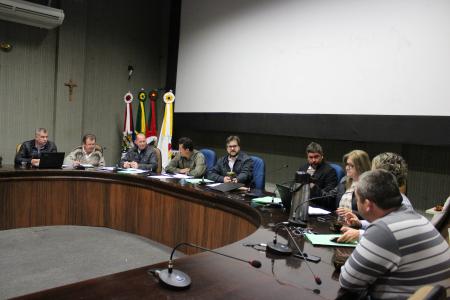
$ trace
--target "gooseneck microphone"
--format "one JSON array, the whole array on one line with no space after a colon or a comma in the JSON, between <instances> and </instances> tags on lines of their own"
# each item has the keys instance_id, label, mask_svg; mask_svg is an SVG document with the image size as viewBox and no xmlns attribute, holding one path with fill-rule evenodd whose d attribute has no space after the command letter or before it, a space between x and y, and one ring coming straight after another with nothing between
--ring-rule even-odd
<instances>
[{"instance_id":1,"label":"gooseneck microphone","mask_svg":"<svg viewBox=\"0 0 450 300\"><path fill-rule=\"evenodd\" d=\"M277 240L278 234L278 230L281 226L282 223L277 223L274 228L275 230L275 234L272 242L268 242L266 248L268 252L273 253L279 255L285 255L287 256L292 254L292 250L291 249L288 245L281 243L280 244Z\"/></svg>"},{"instance_id":2,"label":"gooseneck microphone","mask_svg":"<svg viewBox=\"0 0 450 300\"><path fill-rule=\"evenodd\" d=\"M307 260L307 256L301 249L298 245L291 233L289 229L286 225L284 221L279 223L275 225L277 228L283 227L287 232L290 238L293 242L295 246L301 257L302 257L313 276L316 283L316 284L321 285L322 282L319 276L314 273L312 269ZM271 249L268 245L272 243L268 243L267 245L267 249L268 251L272 251L275 249ZM277 232L274 239L274 243L276 244ZM291 252L292 254L292 250L289 249ZM288 248L290 247L286 246L284 246Z\"/></svg>"},{"instance_id":3,"label":"gooseneck microphone","mask_svg":"<svg viewBox=\"0 0 450 300\"><path fill-rule=\"evenodd\" d=\"M191 284L191 280L189 276L185 273L179 270L173 268L173 257L175 250L181 246L187 246L199 249L217 254L223 256L250 264L252 267L259 268L262 266L261 262L257 260L251 260L249 261L239 258L222 253L200 246L191 243L183 242L176 245L173 249L169 260L167 269L160 270L155 272L157 275L161 284L166 287L177 290L187 289Z\"/></svg>"}]
</instances>

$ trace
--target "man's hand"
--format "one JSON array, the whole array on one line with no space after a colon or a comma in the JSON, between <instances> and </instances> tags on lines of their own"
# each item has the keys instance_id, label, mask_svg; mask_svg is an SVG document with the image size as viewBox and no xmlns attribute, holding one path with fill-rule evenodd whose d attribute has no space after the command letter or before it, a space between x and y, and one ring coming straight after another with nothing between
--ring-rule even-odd
<instances>
[{"instance_id":1,"label":"man's hand","mask_svg":"<svg viewBox=\"0 0 450 300\"><path fill-rule=\"evenodd\" d=\"M41 159L32 159L31 161L31 165L37 167L39 166L40 160Z\"/></svg>"},{"instance_id":2,"label":"man's hand","mask_svg":"<svg viewBox=\"0 0 450 300\"><path fill-rule=\"evenodd\" d=\"M183 169L179 169L179 173L183 174L187 174L190 170L190 168L185 168Z\"/></svg>"},{"instance_id":3,"label":"man's hand","mask_svg":"<svg viewBox=\"0 0 450 300\"><path fill-rule=\"evenodd\" d=\"M360 233L358 229L354 229L346 226L344 226L341 228L341 232L343 232L343 235L339 237L337 241L341 243L350 243L354 241L358 241L359 239Z\"/></svg>"},{"instance_id":4,"label":"man's hand","mask_svg":"<svg viewBox=\"0 0 450 300\"><path fill-rule=\"evenodd\" d=\"M73 167L76 167L80 165L80 161L73 161Z\"/></svg>"},{"instance_id":5,"label":"man's hand","mask_svg":"<svg viewBox=\"0 0 450 300\"><path fill-rule=\"evenodd\" d=\"M123 164L123 168L130 168L131 166L131 164L130 166L131 162L124 162Z\"/></svg>"},{"instance_id":6,"label":"man's hand","mask_svg":"<svg viewBox=\"0 0 450 300\"><path fill-rule=\"evenodd\" d=\"M224 179L224 183L232 182L232 181L231 177L227 176L225 176Z\"/></svg>"},{"instance_id":7,"label":"man's hand","mask_svg":"<svg viewBox=\"0 0 450 300\"><path fill-rule=\"evenodd\" d=\"M134 161L130 163L130 167L133 168L137 169L138 167L138 163Z\"/></svg>"},{"instance_id":8,"label":"man's hand","mask_svg":"<svg viewBox=\"0 0 450 300\"><path fill-rule=\"evenodd\" d=\"M344 216L345 222L347 225L360 228L361 227L361 223L358 217L352 212L347 212Z\"/></svg>"}]
</instances>

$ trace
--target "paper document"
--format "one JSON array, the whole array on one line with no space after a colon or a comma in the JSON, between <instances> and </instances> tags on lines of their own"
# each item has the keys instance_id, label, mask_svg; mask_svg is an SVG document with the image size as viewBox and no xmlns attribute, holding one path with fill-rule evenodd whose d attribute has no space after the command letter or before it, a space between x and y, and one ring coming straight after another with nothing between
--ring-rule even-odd
<instances>
[{"instance_id":1,"label":"paper document","mask_svg":"<svg viewBox=\"0 0 450 300\"><path fill-rule=\"evenodd\" d=\"M147 176L151 178L162 179L172 178L173 177L167 174L163 174L159 175L153 175Z\"/></svg>"},{"instance_id":2,"label":"paper document","mask_svg":"<svg viewBox=\"0 0 450 300\"><path fill-rule=\"evenodd\" d=\"M148 172L148 170L137 169L133 168L126 168L128 169L124 169L118 170L118 173L125 174L136 174Z\"/></svg>"},{"instance_id":3,"label":"paper document","mask_svg":"<svg viewBox=\"0 0 450 300\"><path fill-rule=\"evenodd\" d=\"M310 215L323 215L330 214L331 212L320 208L309 206L308 213Z\"/></svg>"},{"instance_id":4,"label":"paper document","mask_svg":"<svg viewBox=\"0 0 450 300\"><path fill-rule=\"evenodd\" d=\"M183 179L189 178L193 178L193 176L186 175L184 174L176 173L172 175L172 177L177 178L185 178Z\"/></svg>"},{"instance_id":5,"label":"paper document","mask_svg":"<svg viewBox=\"0 0 450 300\"><path fill-rule=\"evenodd\" d=\"M223 183L212 183L214 184L209 184L206 186L211 187L215 187Z\"/></svg>"},{"instance_id":6,"label":"paper document","mask_svg":"<svg viewBox=\"0 0 450 300\"><path fill-rule=\"evenodd\" d=\"M115 167L103 167L99 168L99 170L101 170L114 171Z\"/></svg>"},{"instance_id":7,"label":"paper document","mask_svg":"<svg viewBox=\"0 0 450 300\"><path fill-rule=\"evenodd\" d=\"M340 243L332 242L331 239L342 236L340 235L342 234L305 234L306 239L310 241L312 245L320 245L338 247L356 247L357 243L358 242L346 243Z\"/></svg>"},{"instance_id":8,"label":"paper document","mask_svg":"<svg viewBox=\"0 0 450 300\"><path fill-rule=\"evenodd\" d=\"M261 197L252 199L252 202L263 204L267 204L272 203L278 204L281 203L281 199L279 198L268 196L264 196L266 197Z\"/></svg>"},{"instance_id":9,"label":"paper document","mask_svg":"<svg viewBox=\"0 0 450 300\"><path fill-rule=\"evenodd\" d=\"M208 179L204 179L204 180L200 178L188 178L190 179L186 179L186 182L193 184L198 184L202 182L208 183L212 183L213 181Z\"/></svg>"}]
</instances>

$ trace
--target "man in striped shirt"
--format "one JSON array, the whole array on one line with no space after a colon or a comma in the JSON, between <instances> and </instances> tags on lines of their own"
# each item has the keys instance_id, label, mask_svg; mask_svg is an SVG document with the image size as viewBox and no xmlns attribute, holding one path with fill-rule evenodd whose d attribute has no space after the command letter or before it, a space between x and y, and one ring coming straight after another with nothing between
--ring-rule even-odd
<instances>
[{"instance_id":1,"label":"man in striped shirt","mask_svg":"<svg viewBox=\"0 0 450 300\"><path fill-rule=\"evenodd\" d=\"M341 270L340 283L342 289L340 294L352 293L361 296L369 295L373 299L406 299L416 291L420 286L428 284L439 284L446 288L447 296L450 296L450 251L449 246L440 234L428 220L414 211L401 205L402 199L396 180L393 175L384 170L374 170L363 174L360 178L356 188L356 194L358 210L361 215L371 223L364 234L360 242Z\"/></svg>"}]
</instances>

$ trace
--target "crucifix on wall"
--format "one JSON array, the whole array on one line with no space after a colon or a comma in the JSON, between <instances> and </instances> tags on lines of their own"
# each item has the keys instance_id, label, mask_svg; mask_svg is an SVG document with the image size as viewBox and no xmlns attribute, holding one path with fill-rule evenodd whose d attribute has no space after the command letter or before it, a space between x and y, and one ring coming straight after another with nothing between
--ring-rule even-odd
<instances>
[{"instance_id":1,"label":"crucifix on wall","mask_svg":"<svg viewBox=\"0 0 450 300\"><path fill-rule=\"evenodd\" d=\"M65 86L69 87L69 101L71 102L73 99L73 90L76 86L77 88L77 84L70 79L68 82L64 83Z\"/></svg>"}]
</instances>

